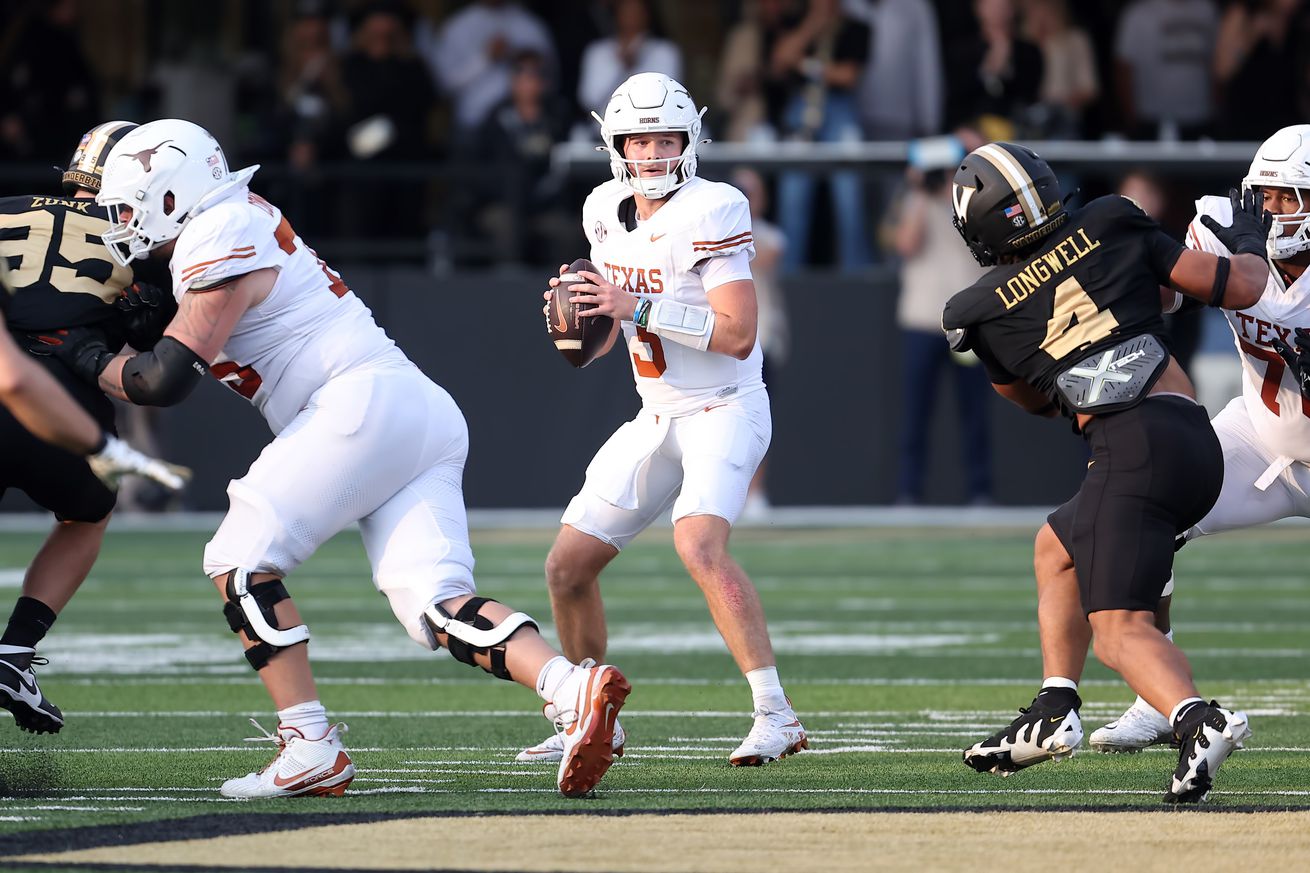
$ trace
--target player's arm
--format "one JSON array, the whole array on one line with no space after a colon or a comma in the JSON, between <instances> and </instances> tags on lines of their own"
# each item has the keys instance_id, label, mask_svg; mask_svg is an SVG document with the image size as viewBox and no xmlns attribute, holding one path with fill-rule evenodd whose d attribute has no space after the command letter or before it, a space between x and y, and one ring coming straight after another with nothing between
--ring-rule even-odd
<instances>
[{"instance_id":1,"label":"player's arm","mask_svg":"<svg viewBox=\"0 0 1310 873\"><path fill-rule=\"evenodd\" d=\"M710 290L707 295L711 310L714 314L713 330L707 350L743 360L750 355L756 342L758 318L758 303L753 280L743 279L725 283Z\"/></svg>"},{"instance_id":2,"label":"player's arm","mask_svg":"<svg viewBox=\"0 0 1310 873\"><path fill-rule=\"evenodd\" d=\"M1008 383L993 383L993 388L998 394L1016 405L1028 413L1044 417L1054 417L1058 412L1058 406L1043 393L1026 381L1018 379Z\"/></svg>"},{"instance_id":3,"label":"player's arm","mask_svg":"<svg viewBox=\"0 0 1310 873\"><path fill-rule=\"evenodd\" d=\"M1232 209L1232 223L1225 227L1208 215L1202 215L1199 220L1233 256L1227 258L1194 249L1183 249L1169 272L1170 284L1180 292L1211 306L1236 310L1245 309L1259 301L1267 286L1269 271L1266 255L1266 244L1273 219L1249 189L1241 195L1234 189L1229 195Z\"/></svg>"},{"instance_id":4,"label":"player's arm","mask_svg":"<svg viewBox=\"0 0 1310 873\"><path fill-rule=\"evenodd\" d=\"M216 359L243 314L256 302L265 298L277 279L277 271L267 268L232 278L210 288L188 290L183 296L176 315L153 350L135 355L117 355L100 370L98 380L101 389L108 394L139 405L168 406L181 402L207 371L207 363Z\"/></svg>"}]
</instances>

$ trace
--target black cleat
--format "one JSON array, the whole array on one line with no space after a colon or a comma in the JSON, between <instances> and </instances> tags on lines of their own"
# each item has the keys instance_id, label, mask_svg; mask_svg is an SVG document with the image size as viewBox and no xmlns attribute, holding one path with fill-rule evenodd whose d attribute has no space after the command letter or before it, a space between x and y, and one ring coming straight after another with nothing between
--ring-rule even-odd
<instances>
[{"instance_id":1,"label":"black cleat","mask_svg":"<svg viewBox=\"0 0 1310 873\"><path fill-rule=\"evenodd\" d=\"M978 772L988 772L1006 777L1022 769L1047 760L1058 760L1072 756L1081 743L1083 735L1078 712L1082 700L1071 693L1072 703L1053 705L1044 701L1040 695L1029 707L1019 709L1020 716L1004 729L964 751L963 761Z\"/></svg>"},{"instance_id":2,"label":"black cleat","mask_svg":"<svg viewBox=\"0 0 1310 873\"><path fill-rule=\"evenodd\" d=\"M1242 741L1251 735L1246 713L1225 710L1213 699L1208 705L1197 705L1185 715L1175 734L1181 745L1178 765L1173 775L1170 788L1163 798L1164 802L1173 804L1198 803L1205 801L1211 788L1214 775L1233 751L1242 748Z\"/></svg>"},{"instance_id":3,"label":"black cleat","mask_svg":"<svg viewBox=\"0 0 1310 873\"><path fill-rule=\"evenodd\" d=\"M46 665L47 659L35 656L33 648L7 645L0 645L0 708L11 711L19 728L34 733L58 733L65 723L60 709L45 697L38 686L31 667Z\"/></svg>"}]
</instances>

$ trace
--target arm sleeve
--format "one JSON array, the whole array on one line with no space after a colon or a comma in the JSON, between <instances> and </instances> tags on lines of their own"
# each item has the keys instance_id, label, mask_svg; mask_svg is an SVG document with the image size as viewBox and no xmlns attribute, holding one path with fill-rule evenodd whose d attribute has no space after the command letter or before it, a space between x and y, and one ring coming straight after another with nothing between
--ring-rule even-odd
<instances>
[{"instance_id":1,"label":"arm sleeve","mask_svg":"<svg viewBox=\"0 0 1310 873\"><path fill-rule=\"evenodd\" d=\"M1143 233L1146 259L1159 284L1168 286L1173 268L1184 250L1184 246L1164 232L1156 221L1148 215L1130 198L1114 195L1100 199L1097 204L1103 204L1105 220L1120 229Z\"/></svg>"}]
</instances>

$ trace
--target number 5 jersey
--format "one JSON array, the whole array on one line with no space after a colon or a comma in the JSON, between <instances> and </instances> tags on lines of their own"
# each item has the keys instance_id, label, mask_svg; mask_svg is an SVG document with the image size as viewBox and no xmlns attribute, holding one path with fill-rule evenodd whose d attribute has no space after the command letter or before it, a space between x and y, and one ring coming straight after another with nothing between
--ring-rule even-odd
<instances>
[{"instance_id":1,"label":"number 5 jersey","mask_svg":"<svg viewBox=\"0 0 1310 873\"><path fill-rule=\"evenodd\" d=\"M216 360L210 362L211 373L256 405L275 433L280 433L306 404L312 394L335 377L353 371L391 365L412 366L403 353L375 322L369 309L293 230L279 210L243 187L192 219L179 237L170 262L175 297L181 302L185 294L213 290L244 274L269 267L279 274L266 299L244 312Z\"/></svg>"}]
</instances>

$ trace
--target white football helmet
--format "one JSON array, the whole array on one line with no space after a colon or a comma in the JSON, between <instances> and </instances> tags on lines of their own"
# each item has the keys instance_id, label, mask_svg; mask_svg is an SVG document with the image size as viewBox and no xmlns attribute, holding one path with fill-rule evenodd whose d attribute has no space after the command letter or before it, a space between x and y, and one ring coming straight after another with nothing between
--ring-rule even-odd
<instances>
[{"instance_id":1,"label":"white football helmet","mask_svg":"<svg viewBox=\"0 0 1310 873\"><path fill-rule=\"evenodd\" d=\"M698 145L710 140L699 140L705 108L697 110L685 87L673 79L661 73L648 72L634 75L621 84L612 94L603 118L593 111L592 116L600 125L600 132L604 145L597 149L610 152L610 164L614 178L645 198L660 199L688 182L696 173ZM622 147L624 137L632 133L680 132L686 136L686 146L679 156L667 159L629 160L624 157ZM661 164L665 172L657 176L643 176L640 171L643 165Z\"/></svg>"},{"instance_id":2,"label":"white football helmet","mask_svg":"<svg viewBox=\"0 0 1310 873\"><path fill-rule=\"evenodd\" d=\"M233 190L246 184L257 169L257 165L231 173L221 147L210 133L194 123L179 119L164 119L141 125L118 141L105 160L97 203L110 209L111 229L101 236L114 259L124 267L178 236L189 220ZM130 220L120 220L121 208L131 208Z\"/></svg>"},{"instance_id":3,"label":"white football helmet","mask_svg":"<svg viewBox=\"0 0 1310 873\"><path fill-rule=\"evenodd\" d=\"M1310 125L1300 124L1283 128L1267 139L1260 147L1242 184L1244 190L1274 187L1295 189L1298 200L1298 210L1294 214L1276 215L1267 245L1269 257L1275 260L1284 259L1310 248Z\"/></svg>"}]
</instances>

